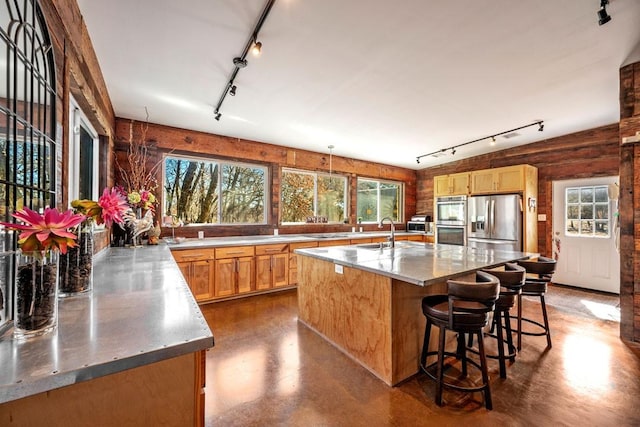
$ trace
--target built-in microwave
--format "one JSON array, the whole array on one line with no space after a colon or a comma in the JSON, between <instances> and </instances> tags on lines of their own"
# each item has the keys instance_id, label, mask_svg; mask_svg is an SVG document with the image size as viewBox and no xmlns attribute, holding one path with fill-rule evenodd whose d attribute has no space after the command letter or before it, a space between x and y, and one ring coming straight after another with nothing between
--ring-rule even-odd
<instances>
[{"instance_id":1,"label":"built-in microwave","mask_svg":"<svg viewBox=\"0 0 640 427\"><path fill-rule=\"evenodd\" d=\"M406 232L425 233L433 233L433 224L431 221L431 216L427 215L413 215L410 221L407 221L406 228Z\"/></svg>"},{"instance_id":2,"label":"built-in microwave","mask_svg":"<svg viewBox=\"0 0 640 427\"><path fill-rule=\"evenodd\" d=\"M447 197L438 197L436 200L435 212L436 216L436 225L451 225L464 226L466 223L466 206L467 200L466 196L451 196Z\"/></svg>"}]
</instances>

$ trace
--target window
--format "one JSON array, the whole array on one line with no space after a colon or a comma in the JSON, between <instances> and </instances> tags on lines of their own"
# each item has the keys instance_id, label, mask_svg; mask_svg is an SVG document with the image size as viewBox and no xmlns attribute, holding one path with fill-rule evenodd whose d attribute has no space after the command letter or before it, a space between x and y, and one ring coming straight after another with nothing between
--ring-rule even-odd
<instances>
[{"instance_id":1,"label":"window","mask_svg":"<svg viewBox=\"0 0 640 427\"><path fill-rule=\"evenodd\" d=\"M166 156L164 163L164 214L176 216L187 224L266 224L267 167L243 164L210 159L203 159L174 156Z\"/></svg>"},{"instance_id":2,"label":"window","mask_svg":"<svg viewBox=\"0 0 640 427\"><path fill-rule=\"evenodd\" d=\"M37 211L47 206L56 206L56 143L54 139L56 132L56 83L53 51L43 14L37 1L27 0L19 2L3 2L0 6L0 69L4 78L0 91L0 181L0 221L12 222L11 214L25 206ZM1 229L0 234L0 330L9 325L13 315L13 295L12 288L14 269L14 253L17 233Z\"/></svg>"},{"instance_id":3,"label":"window","mask_svg":"<svg viewBox=\"0 0 640 427\"><path fill-rule=\"evenodd\" d=\"M566 189L565 196L566 205L565 226L565 235L570 236L593 237L610 237L610 225L609 221L610 215L608 191L607 186L585 186L583 187L571 187Z\"/></svg>"},{"instance_id":4,"label":"window","mask_svg":"<svg viewBox=\"0 0 640 427\"><path fill-rule=\"evenodd\" d=\"M332 174L318 173L288 169L283 169L282 174L281 197L281 223L329 222L334 223L344 221L347 203L346 199L347 191L347 178L343 176Z\"/></svg>"},{"instance_id":5,"label":"window","mask_svg":"<svg viewBox=\"0 0 640 427\"><path fill-rule=\"evenodd\" d=\"M403 217L403 188L401 183L360 178L359 177L357 185L357 212L358 220L364 222L378 222L385 217L389 217L395 222L401 222Z\"/></svg>"},{"instance_id":6,"label":"window","mask_svg":"<svg viewBox=\"0 0 640 427\"><path fill-rule=\"evenodd\" d=\"M70 130L69 143L70 147L69 152L69 200L80 199L89 199L96 200L100 196L98 184L99 182L99 142L97 133L92 126L82 111L73 97L70 97Z\"/></svg>"}]
</instances>

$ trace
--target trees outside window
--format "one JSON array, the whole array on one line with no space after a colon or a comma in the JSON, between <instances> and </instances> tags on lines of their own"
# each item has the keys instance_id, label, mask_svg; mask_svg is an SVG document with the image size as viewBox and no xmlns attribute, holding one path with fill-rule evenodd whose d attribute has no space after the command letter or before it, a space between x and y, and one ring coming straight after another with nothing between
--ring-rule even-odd
<instances>
[{"instance_id":1,"label":"trees outside window","mask_svg":"<svg viewBox=\"0 0 640 427\"><path fill-rule=\"evenodd\" d=\"M594 237L609 237L610 233L609 212L609 199L607 186L587 186L583 187L575 187L567 188L565 195L566 204L565 227L565 234L569 236Z\"/></svg>"},{"instance_id":2,"label":"trees outside window","mask_svg":"<svg viewBox=\"0 0 640 427\"><path fill-rule=\"evenodd\" d=\"M281 191L281 223L305 223L308 217L326 217L327 221L335 223L344 221L347 203L347 178L339 175L318 173L288 169L283 169Z\"/></svg>"},{"instance_id":3,"label":"trees outside window","mask_svg":"<svg viewBox=\"0 0 640 427\"><path fill-rule=\"evenodd\" d=\"M379 222L382 218L387 217L392 218L394 222L402 222L403 214L402 210L403 202L403 188L401 183L359 178L357 184L357 216L364 222Z\"/></svg>"},{"instance_id":4,"label":"trees outside window","mask_svg":"<svg viewBox=\"0 0 640 427\"><path fill-rule=\"evenodd\" d=\"M164 215L173 215L187 223L206 224L265 224L266 220L267 167L208 159L167 156L164 162Z\"/></svg>"}]
</instances>

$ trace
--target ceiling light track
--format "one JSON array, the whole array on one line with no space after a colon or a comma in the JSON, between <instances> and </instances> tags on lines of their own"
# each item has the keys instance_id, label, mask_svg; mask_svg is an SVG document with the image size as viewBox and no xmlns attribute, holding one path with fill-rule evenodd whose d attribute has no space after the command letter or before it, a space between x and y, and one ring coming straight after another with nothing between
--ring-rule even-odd
<instances>
[{"instance_id":1,"label":"ceiling light track","mask_svg":"<svg viewBox=\"0 0 640 427\"><path fill-rule=\"evenodd\" d=\"M420 158L431 156L438 157L438 155L446 154L447 151L451 151L451 155L455 155L457 148L472 144L473 143L489 139L491 140L491 145L494 145L496 137L514 132L523 129L533 126L538 126L538 131L542 132L544 129L544 120L537 120L535 122L487 136L463 143L446 148L441 149L433 152L421 155L416 157L416 162L420 164Z\"/></svg>"},{"instance_id":2,"label":"ceiling light track","mask_svg":"<svg viewBox=\"0 0 640 427\"><path fill-rule=\"evenodd\" d=\"M233 59L234 68L224 89L218 101L214 110L215 119L219 121L222 114L220 110L225 99L228 93L235 97L237 87L234 83L239 71L247 66L248 62L246 58L251 50L256 57L261 53L262 44L258 39L258 35L267 17L275 2L275 0L268 0L261 14L241 55Z\"/></svg>"}]
</instances>

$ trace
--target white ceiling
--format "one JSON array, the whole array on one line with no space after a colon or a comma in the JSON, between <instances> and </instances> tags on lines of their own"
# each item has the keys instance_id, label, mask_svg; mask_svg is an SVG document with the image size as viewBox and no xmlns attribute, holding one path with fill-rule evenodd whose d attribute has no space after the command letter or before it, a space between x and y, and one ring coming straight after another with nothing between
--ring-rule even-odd
<instances>
[{"instance_id":1,"label":"white ceiling","mask_svg":"<svg viewBox=\"0 0 640 427\"><path fill-rule=\"evenodd\" d=\"M612 123L619 121L619 69L640 42L640 0L611 0L607 9L613 20L600 27L597 21L598 0L469 0L426 2L422 0L277 0L260 33L264 53L258 58L248 57L249 65L236 77L237 96L225 98L221 121L214 120L213 110L233 70L232 58L240 55L267 0L78 0L100 63L117 117L145 120L147 106L150 122L322 152L334 144L333 154L416 169ZM533 127L520 131L521 136L507 140L500 137L493 148L485 140L459 149L454 157L424 158L416 165L417 156L537 121L545 120L545 132Z\"/></svg>"}]
</instances>

